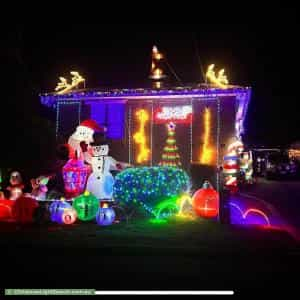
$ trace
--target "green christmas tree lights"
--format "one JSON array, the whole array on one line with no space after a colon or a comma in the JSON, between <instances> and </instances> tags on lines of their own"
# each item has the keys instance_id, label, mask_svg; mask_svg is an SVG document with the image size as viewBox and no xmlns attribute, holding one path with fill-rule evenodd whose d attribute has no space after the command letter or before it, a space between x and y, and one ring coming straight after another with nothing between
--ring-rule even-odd
<instances>
[{"instance_id":1,"label":"green christmas tree lights","mask_svg":"<svg viewBox=\"0 0 300 300\"><path fill-rule=\"evenodd\" d=\"M164 146L163 152L162 159L159 165L161 166L180 167L181 167L181 164L179 152L178 148L176 144L176 137L175 139L176 133L175 134L176 125L172 122L171 122L167 124L168 136L165 147Z\"/></svg>"}]
</instances>

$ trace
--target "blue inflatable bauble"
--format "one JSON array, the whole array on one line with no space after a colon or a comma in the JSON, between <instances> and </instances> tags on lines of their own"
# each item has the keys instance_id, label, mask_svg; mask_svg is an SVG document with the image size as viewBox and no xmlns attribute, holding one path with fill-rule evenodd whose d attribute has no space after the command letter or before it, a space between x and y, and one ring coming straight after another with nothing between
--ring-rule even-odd
<instances>
[{"instance_id":1,"label":"blue inflatable bauble","mask_svg":"<svg viewBox=\"0 0 300 300\"><path fill-rule=\"evenodd\" d=\"M54 222L60 223L64 212L67 209L72 209L72 205L67 202L62 200L56 200L50 205L49 209L51 221Z\"/></svg>"},{"instance_id":2,"label":"blue inflatable bauble","mask_svg":"<svg viewBox=\"0 0 300 300\"><path fill-rule=\"evenodd\" d=\"M107 208L99 208L99 209L96 216L96 221L98 225L103 226L107 226L111 225L114 221L116 216L114 209L110 207L105 207Z\"/></svg>"}]
</instances>

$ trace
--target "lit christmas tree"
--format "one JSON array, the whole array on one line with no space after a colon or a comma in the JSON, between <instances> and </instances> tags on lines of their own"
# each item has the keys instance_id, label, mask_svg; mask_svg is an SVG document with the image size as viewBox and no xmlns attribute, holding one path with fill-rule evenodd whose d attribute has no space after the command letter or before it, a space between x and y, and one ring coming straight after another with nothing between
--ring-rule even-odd
<instances>
[{"instance_id":1,"label":"lit christmas tree","mask_svg":"<svg viewBox=\"0 0 300 300\"><path fill-rule=\"evenodd\" d=\"M176 125L172 122L171 122L167 124L168 133L168 137L166 143L166 145L163 150L162 161L160 162L160 166L164 166L179 167L181 166L180 156L178 150L178 148L176 144L175 133Z\"/></svg>"}]
</instances>

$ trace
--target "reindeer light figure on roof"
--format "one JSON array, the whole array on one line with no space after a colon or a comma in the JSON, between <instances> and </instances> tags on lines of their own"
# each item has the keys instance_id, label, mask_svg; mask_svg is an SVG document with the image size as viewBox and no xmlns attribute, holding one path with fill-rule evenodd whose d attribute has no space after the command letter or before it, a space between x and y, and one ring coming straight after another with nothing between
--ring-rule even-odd
<instances>
[{"instance_id":1,"label":"reindeer light figure on roof","mask_svg":"<svg viewBox=\"0 0 300 300\"><path fill-rule=\"evenodd\" d=\"M69 84L66 78L62 77L59 78L60 80L55 90L57 93L57 94L61 95L66 93L68 92L79 85L80 83L85 82L85 80L78 72L74 71L73 71L69 73L73 76L71 84Z\"/></svg>"},{"instance_id":2,"label":"reindeer light figure on roof","mask_svg":"<svg viewBox=\"0 0 300 300\"><path fill-rule=\"evenodd\" d=\"M229 83L226 75L225 74L225 70L223 69L218 72L218 76L216 76L216 74L214 70L215 66L214 64L213 64L208 67L208 72L207 70L206 76L210 81L212 83L221 88L226 89Z\"/></svg>"}]
</instances>

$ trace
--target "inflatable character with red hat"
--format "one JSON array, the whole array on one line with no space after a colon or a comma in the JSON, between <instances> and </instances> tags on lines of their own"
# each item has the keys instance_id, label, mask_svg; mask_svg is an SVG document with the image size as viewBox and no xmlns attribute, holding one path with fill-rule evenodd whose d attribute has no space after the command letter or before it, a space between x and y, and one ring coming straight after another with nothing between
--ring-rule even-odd
<instances>
[{"instance_id":1,"label":"inflatable character with red hat","mask_svg":"<svg viewBox=\"0 0 300 300\"><path fill-rule=\"evenodd\" d=\"M99 126L96 121L92 120L84 120L76 129L76 130L71 136L68 141L69 151L69 158L73 159L77 158L81 160L86 160L89 155L88 152L90 143L94 142L93 137L94 133L97 132L104 133L106 130L106 128Z\"/></svg>"}]
</instances>

